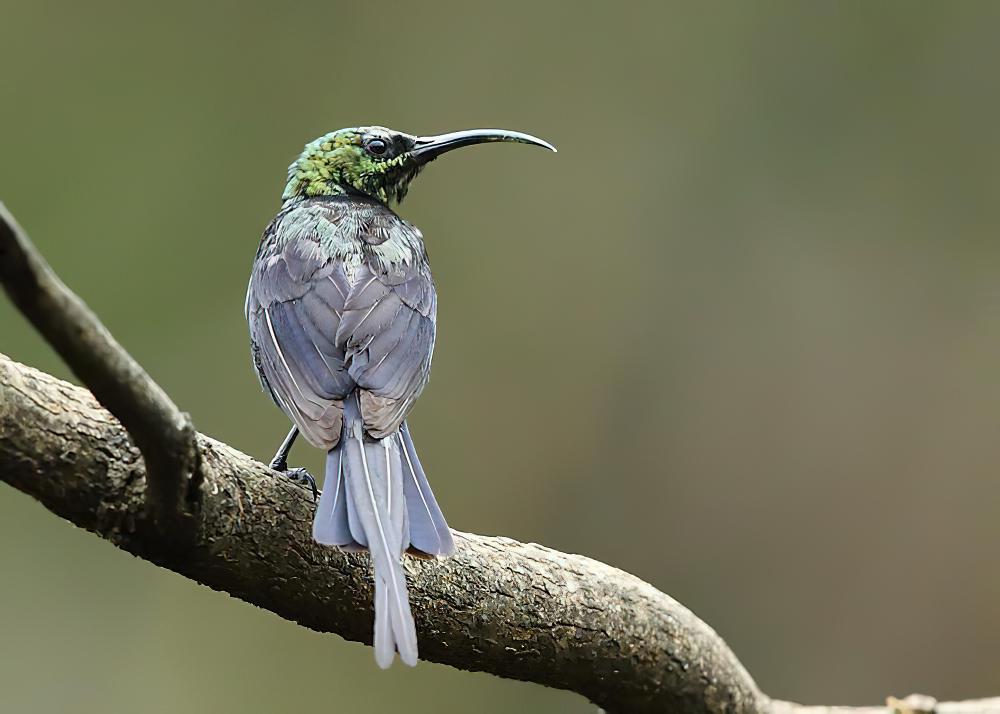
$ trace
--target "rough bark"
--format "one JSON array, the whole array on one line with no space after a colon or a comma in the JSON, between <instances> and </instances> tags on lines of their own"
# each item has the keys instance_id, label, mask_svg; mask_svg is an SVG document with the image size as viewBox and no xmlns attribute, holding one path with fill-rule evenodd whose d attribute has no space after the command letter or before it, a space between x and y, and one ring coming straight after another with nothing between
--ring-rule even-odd
<instances>
[{"instance_id":1,"label":"rough bark","mask_svg":"<svg viewBox=\"0 0 1000 714\"><path fill-rule=\"evenodd\" d=\"M157 528L170 532L177 543L189 541L193 534L189 510L194 509L200 475L194 426L186 413L181 412L164 391L124 349L77 295L64 284L35 249L27 235L2 203L0 203L0 282L14 303L102 404L125 425L143 455L150 477L147 481L147 495Z\"/></svg>"},{"instance_id":2,"label":"rough bark","mask_svg":"<svg viewBox=\"0 0 1000 714\"><path fill-rule=\"evenodd\" d=\"M311 628L336 633L348 639L369 642L372 630L370 568L366 555L348 555L314 544L309 536L313 504L308 491L274 475L266 466L217 441L199 435L204 475L202 507L195 547L174 552L159 531L138 527L143 518L145 470L142 459L123 427L86 391L5 358L0 358L0 472L6 482L40 500L50 510L131 552ZM577 691L607 709L617 711L761 711L764 702L751 678L718 636L687 609L639 579L590 559L508 539L459 534L457 555L440 561L406 560L422 659Z\"/></svg>"},{"instance_id":3,"label":"rough bark","mask_svg":"<svg viewBox=\"0 0 1000 714\"><path fill-rule=\"evenodd\" d=\"M935 711L944 714L1000 713L1000 699L941 704L925 710L897 705L862 709L810 707L768 700L716 632L680 604L636 577L590 559L500 537L459 534L457 555L441 561L406 561L422 659L578 692L610 712L774 712L778 714L835 714L839 712ZM208 437L198 435L205 481L195 547L175 550L160 530L140 528L145 509L143 460L124 429L87 391L0 355L0 473L5 482L41 501L49 510L113 542L120 548L310 628L369 643L372 630L370 568L365 554L347 555L311 542L312 501L308 490L279 477L258 461Z\"/></svg>"},{"instance_id":4,"label":"rough bark","mask_svg":"<svg viewBox=\"0 0 1000 714\"><path fill-rule=\"evenodd\" d=\"M190 421L115 340L84 304L57 278L0 203L0 280L17 305L94 393L0 356L0 475L4 481L41 501L49 510L139 556L310 628L367 643L372 632L370 567L365 554L346 555L311 541L311 494L238 451L193 431ZM1000 699L945 703L917 695L872 708L810 707L768 699L719 636L686 608L638 578L587 558L502 538L457 533L457 553L450 559L406 562L422 659L575 691L612 712L772 712L776 714L901 713L1000 714Z\"/></svg>"}]
</instances>

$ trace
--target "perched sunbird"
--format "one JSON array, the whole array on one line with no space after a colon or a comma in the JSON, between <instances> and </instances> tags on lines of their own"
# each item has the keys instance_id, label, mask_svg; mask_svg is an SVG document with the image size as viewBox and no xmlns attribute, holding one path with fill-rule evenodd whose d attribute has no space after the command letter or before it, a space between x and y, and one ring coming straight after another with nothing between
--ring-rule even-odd
<instances>
[{"instance_id":1,"label":"perched sunbird","mask_svg":"<svg viewBox=\"0 0 1000 714\"><path fill-rule=\"evenodd\" d=\"M415 627L409 604L402 558L406 552L425 557L447 556L455 550L451 532L433 495L404 421L428 380L436 334L436 293L421 232L389 208L403 199L412 180L428 162L453 149L488 142L519 142L556 150L546 141L518 132L483 128L420 138L377 126L337 130L312 141L289 167L281 209L264 231L253 265L245 303L254 366L265 391L294 424L270 465L294 478L312 480L304 470L287 468L287 455L299 432L314 446L327 452L324 482L312 529L315 541L347 551L369 550L374 568L374 646L377 665L388 668L397 652L404 663L415 666L418 655Z\"/></svg>"}]
</instances>

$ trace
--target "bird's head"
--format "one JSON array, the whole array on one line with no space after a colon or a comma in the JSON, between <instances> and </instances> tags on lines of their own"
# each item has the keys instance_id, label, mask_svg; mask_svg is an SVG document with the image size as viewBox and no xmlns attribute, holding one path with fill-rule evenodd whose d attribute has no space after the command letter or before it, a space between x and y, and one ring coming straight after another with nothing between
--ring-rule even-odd
<instances>
[{"instance_id":1,"label":"bird's head","mask_svg":"<svg viewBox=\"0 0 1000 714\"><path fill-rule=\"evenodd\" d=\"M288 180L282 198L286 200L301 197L363 193L386 203L402 201L411 181L429 161L453 149L488 142L514 142L537 145L555 151L552 145L540 139L518 132L495 129L481 129L461 131L434 136L418 137L377 126L342 129L325 135L307 144L299 158L289 167Z\"/></svg>"}]
</instances>

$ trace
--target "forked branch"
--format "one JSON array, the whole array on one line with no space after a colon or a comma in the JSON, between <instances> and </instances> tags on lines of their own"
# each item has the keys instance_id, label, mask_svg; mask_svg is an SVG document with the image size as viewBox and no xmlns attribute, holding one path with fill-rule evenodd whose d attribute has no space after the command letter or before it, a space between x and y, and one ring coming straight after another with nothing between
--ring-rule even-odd
<instances>
[{"instance_id":1,"label":"forked branch","mask_svg":"<svg viewBox=\"0 0 1000 714\"><path fill-rule=\"evenodd\" d=\"M169 397L115 339L81 299L62 282L39 253L4 204L0 201L0 282L16 306L102 404L123 424L142 453L149 476L147 482L148 500L153 521L173 534L175 546L192 536L189 509L197 499L200 474L194 427L188 415L180 411Z\"/></svg>"},{"instance_id":2,"label":"forked branch","mask_svg":"<svg viewBox=\"0 0 1000 714\"><path fill-rule=\"evenodd\" d=\"M94 394L0 355L0 475L5 482L37 499L53 512L109 540L121 548L315 630L334 632L349 640L368 642L372 633L368 556L343 554L310 540L311 495L242 453L193 431L189 420L108 333L85 305L60 282L0 205L0 278L13 300ZM683 606L638 578L593 560L503 538L458 534L457 555L444 560L406 562L423 659L578 692L610 712L773 712L777 714L823 714L839 712L935 712L939 714L1000 713L1000 699L940 704L922 696L864 709L808 707L768 699L717 633ZM142 528L147 518L147 492L159 514L181 513L190 538L185 548L177 549L172 528ZM191 493L200 494L199 508L190 509Z\"/></svg>"}]
</instances>

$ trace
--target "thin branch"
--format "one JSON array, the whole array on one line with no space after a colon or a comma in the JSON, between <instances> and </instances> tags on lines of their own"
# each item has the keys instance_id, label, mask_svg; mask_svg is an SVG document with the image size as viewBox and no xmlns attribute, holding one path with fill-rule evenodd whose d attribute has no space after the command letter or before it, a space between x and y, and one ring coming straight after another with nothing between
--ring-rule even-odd
<instances>
[{"instance_id":1,"label":"thin branch","mask_svg":"<svg viewBox=\"0 0 1000 714\"><path fill-rule=\"evenodd\" d=\"M949 702L937 702L934 698L924 695L914 694L900 700L894 697L888 697L886 705L874 707L808 706L786 702L772 701L771 714L994 714L1000 711L1000 698L995 698Z\"/></svg>"},{"instance_id":2,"label":"thin branch","mask_svg":"<svg viewBox=\"0 0 1000 714\"><path fill-rule=\"evenodd\" d=\"M14 303L104 406L125 425L142 454L149 472L148 495L154 521L175 534L174 546L181 531L189 530L188 501L197 495L198 459L194 428L188 415L180 411L167 395L123 348L84 303L58 278L5 206L0 201L0 281Z\"/></svg>"}]
</instances>

